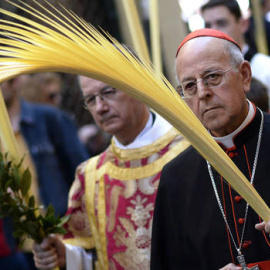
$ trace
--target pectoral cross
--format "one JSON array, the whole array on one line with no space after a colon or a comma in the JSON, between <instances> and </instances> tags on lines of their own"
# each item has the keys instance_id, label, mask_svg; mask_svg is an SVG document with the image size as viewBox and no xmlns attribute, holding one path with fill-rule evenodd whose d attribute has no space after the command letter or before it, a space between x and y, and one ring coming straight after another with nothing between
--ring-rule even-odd
<instances>
[{"instance_id":1,"label":"pectoral cross","mask_svg":"<svg viewBox=\"0 0 270 270\"><path fill-rule=\"evenodd\" d=\"M244 256L245 255L239 254L239 256L237 256L238 262L239 260L239 263L243 270L259 270L259 269L258 265L256 265L250 268L247 267L246 264Z\"/></svg>"}]
</instances>

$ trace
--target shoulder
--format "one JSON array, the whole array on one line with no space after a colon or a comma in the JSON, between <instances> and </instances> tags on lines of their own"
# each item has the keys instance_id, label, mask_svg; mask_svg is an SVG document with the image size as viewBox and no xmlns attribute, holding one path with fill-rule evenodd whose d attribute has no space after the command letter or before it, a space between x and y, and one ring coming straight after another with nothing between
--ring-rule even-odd
<instances>
[{"instance_id":1,"label":"shoulder","mask_svg":"<svg viewBox=\"0 0 270 270\"><path fill-rule=\"evenodd\" d=\"M164 194L159 196L171 197L179 196L181 190L185 190L199 180L206 167L206 162L196 150L191 146L190 146L176 157L164 166L162 171L159 185L158 190L159 188L159 194ZM185 192L180 194L184 194Z\"/></svg>"},{"instance_id":2,"label":"shoulder","mask_svg":"<svg viewBox=\"0 0 270 270\"><path fill-rule=\"evenodd\" d=\"M270 132L270 114L268 113L264 113L264 120L265 124L264 127L264 131L269 132Z\"/></svg>"},{"instance_id":3,"label":"shoulder","mask_svg":"<svg viewBox=\"0 0 270 270\"><path fill-rule=\"evenodd\" d=\"M80 190L82 189L84 192L85 188L85 179L86 171L88 167L88 165L92 163L96 157L91 157L91 158L86 160L78 165L76 169L75 176L75 178L70 189L70 193L69 191L71 197Z\"/></svg>"},{"instance_id":4,"label":"shoulder","mask_svg":"<svg viewBox=\"0 0 270 270\"><path fill-rule=\"evenodd\" d=\"M59 116L67 118L71 118L71 115L68 113L56 107L48 105L36 103L31 103L23 100L21 103L22 107L22 113L30 113L36 115L34 114L53 116Z\"/></svg>"},{"instance_id":5,"label":"shoulder","mask_svg":"<svg viewBox=\"0 0 270 270\"><path fill-rule=\"evenodd\" d=\"M37 123L44 123L49 126L53 126L58 125L70 127L76 127L76 124L72 116L67 112L55 107L48 105L31 103L24 101L22 103L22 115L24 118L28 118Z\"/></svg>"},{"instance_id":6,"label":"shoulder","mask_svg":"<svg viewBox=\"0 0 270 270\"><path fill-rule=\"evenodd\" d=\"M101 162L102 156L103 158L106 154L108 150L108 149L99 154L88 159L79 164L76 169L76 176L79 175L85 175L86 171L88 168L92 170L91 171L95 169Z\"/></svg>"},{"instance_id":7,"label":"shoulder","mask_svg":"<svg viewBox=\"0 0 270 270\"><path fill-rule=\"evenodd\" d=\"M197 163L202 159L199 153L195 150L193 146L189 146L187 149L182 152L168 163L164 166L162 174L173 174L176 172L186 171L191 169Z\"/></svg>"},{"instance_id":8,"label":"shoulder","mask_svg":"<svg viewBox=\"0 0 270 270\"><path fill-rule=\"evenodd\" d=\"M76 176L79 175L84 175L85 173L86 168L87 164L91 161L92 158L91 158L87 160L86 160L78 165L76 169Z\"/></svg>"}]
</instances>

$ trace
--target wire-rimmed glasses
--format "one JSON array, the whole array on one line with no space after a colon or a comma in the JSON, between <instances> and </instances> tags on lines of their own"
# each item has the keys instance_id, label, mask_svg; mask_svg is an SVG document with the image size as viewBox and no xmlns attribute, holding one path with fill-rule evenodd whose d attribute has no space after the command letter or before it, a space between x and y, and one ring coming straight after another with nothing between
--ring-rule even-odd
<instances>
[{"instance_id":1,"label":"wire-rimmed glasses","mask_svg":"<svg viewBox=\"0 0 270 270\"><path fill-rule=\"evenodd\" d=\"M118 90L112 87L109 86L105 88L99 93L94 95L95 94L91 94L84 96L83 100L84 102L84 107L87 109L91 109L95 107L96 105L96 100L98 96L102 101L108 102L116 99L117 98Z\"/></svg>"},{"instance_id":2,"label":"wire-rimmed glasses","mask_svg":"<svg viewBox=\"0 0 270 270\"><path fill-rule=\"evenodd\" d=\"M181 83L177 86L177 90L179 94L180 94L182 98L192 98L196 95L197 91L197 85L199 82L203 82L206 87L212 88L217 86L221 84L225 77L225 74L229 71L238 68L238 66L223 70L219 70L213 71L204 75L202 79L196 80L189 80L185 82Z\"/></svg>"}]
</instances>

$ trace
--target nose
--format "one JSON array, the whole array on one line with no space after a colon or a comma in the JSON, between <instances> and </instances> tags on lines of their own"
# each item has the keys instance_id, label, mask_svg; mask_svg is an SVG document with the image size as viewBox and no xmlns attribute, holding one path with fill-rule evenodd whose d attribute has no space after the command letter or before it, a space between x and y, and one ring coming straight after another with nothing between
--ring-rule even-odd
<instances>
[{"instance_id":1,"label":"nose","mask_svg":"<svg viewBox=\"0 0 270 270\"><path fill-rule=\"evenodd\" d=\"M203 80L199 80L198 82L197 80L197 94L199 98L200 99L204 99L204 98L212 95L212 91L211 90Z\"/></svg>"},{"instance_id":2,"label":"nose","mask_svg":"<svg viewBox=\"0 0 270 270\"><path fill-rule=\"evenodd\" d=\"M108 110L108 104L104 99L99 96L96 96L96 98L95 103L96 101L95 108L97 113L103 113L103 112Z\"/></svg>"}]
</instances>

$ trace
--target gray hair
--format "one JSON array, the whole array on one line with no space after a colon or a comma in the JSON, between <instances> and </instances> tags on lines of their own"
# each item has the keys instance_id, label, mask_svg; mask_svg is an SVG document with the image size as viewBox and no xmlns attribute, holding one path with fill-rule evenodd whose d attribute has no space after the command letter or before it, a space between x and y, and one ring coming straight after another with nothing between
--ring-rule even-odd
<instances>
[{"instance_id":1,"label":"gray hair","mask_svg":"<svg viewBox=\"0 0 270 270\"><path fill-rule=\"evenodd\" d=\"M223 47L226 53L229 55L231 64L234 66L237 66L241 64L244 60L244 58L243 54L236 45L231 42L224 40L223 43Z\"/></svg>"}]
</instances>

